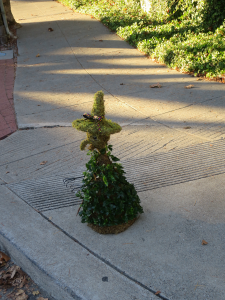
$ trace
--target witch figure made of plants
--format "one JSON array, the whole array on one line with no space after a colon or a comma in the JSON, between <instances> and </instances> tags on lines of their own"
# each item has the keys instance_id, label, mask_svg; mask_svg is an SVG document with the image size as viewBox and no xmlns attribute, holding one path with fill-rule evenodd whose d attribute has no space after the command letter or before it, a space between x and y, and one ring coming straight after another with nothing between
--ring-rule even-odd
<instances>
[{"instance_id":1,"label":"witch figure made of plants","mask_svg":"<svg viewBox=\"0 0 225 300\"><path fill-rule=\"evenodd\" d=\"M92 157L86 165L87 170L83 173L84 175L83 184L81 190L75 195L82 199L82 203L78 211L82 222L87 224L94 230L100 233L118 233L125 230L134 223L140 213L143 213L139 198L133 184L129 184L124 175L125 173L121 164L118 163L119 159L111 154L112 146L108 144L111 134L119 133L122 129L118 124L105 118L104 98L104 93L100 91L95 94L93 107L91 114L85 113L82 119L75 120L72 124L74 128L87 133L87 138L81 142L80 149L84 150L88 144L89 148L88 154Z\"/></svg>"}]
</instances>

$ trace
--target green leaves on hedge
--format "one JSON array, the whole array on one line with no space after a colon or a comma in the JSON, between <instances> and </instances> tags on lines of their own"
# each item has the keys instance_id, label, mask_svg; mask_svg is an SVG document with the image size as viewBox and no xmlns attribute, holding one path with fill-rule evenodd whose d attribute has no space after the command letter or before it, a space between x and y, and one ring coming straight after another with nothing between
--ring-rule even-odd
<instances>
[{"instance_id":1,"label":"green leaves on hedge","mask_svg":"<svg viewBox=\"0 0 225 300\"><path fill-rule=\"evenodd\" d=\"M139 1L129 0L129 5L123 0L59 0L62 2L74 8L80 12L90 14L94 16L128 42L151 57L167 65L172 68L177 68L185 72L192 72L196 75L204 75L208 77L225 77L225 9L224 0L160 0L149 0L152 8L147 14L140 8Z\"/></svg>"}]
</instances>

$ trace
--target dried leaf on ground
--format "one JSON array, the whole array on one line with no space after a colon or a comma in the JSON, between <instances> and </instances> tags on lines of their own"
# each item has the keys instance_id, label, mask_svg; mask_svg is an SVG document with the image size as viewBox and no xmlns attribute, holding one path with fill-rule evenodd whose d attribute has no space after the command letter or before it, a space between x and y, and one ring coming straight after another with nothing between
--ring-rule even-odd
<instances>
[{"instance_id":1,"label":"dried leaf on ground","mask_svg":"<svg viewBox=\"0 0 225 300\"><path fill-rule=\"evenodd\" d=\"M37 54L36 57L40 57L40 54Z\"/></svg>"},{"instance_id":2,"label":"dried leaf on ground","mask_svg":"<svg viewBox=\"0 0 225 300\"><path fill-rule=\"evenodd\" d=\"M184 87L187 89L190 89L194 87L194 85L189 85Z\"/></svg>"},{"instance_id":3,"label":"dried leaf on ground","mask_svg":"<svg viewBox=\"0 0 225 300\"><path fill-rule=\"evenodd\" d=\"M24 292L21 288L16 294L16 296L18 296L24 293Z\"/></svg>"},{"instance_id":4,"label":"dried leaf on ground","mask_svg":"<svg viewBox=\"0 0 225 300\"><path fill-rule=\"evenodd\" d=\"M22 288L26 282L26 277L24 272L18 266L14 265L13 266L9 268L7 266L6 269L1 272L0 273L0 285L4 286L4 288L11 287L13 287Z\"/></svg>"},{"instance_id":5,"label":"dried leaf on ground","mask_svg":"<svg viewBox=\"0 0 225 300\"><path fill-rule=\"evenodd\" d=\"M161 291L158 291L154 294L157 295L161 293Z\"/></svg>"},{"instance_id":6,"label":"dried leaf on ground","mask_svg":"<svg viewBox=\"0 0 225 300\"><path fill-rule=\"evenodd\" d=\"M13 280L12 285L13 286L20 288L22 288L26 281L26 278L24 273L22 272L24 271L20 271L17 273L17 277Z\"/></svg>"},{"instance_id":7,"label":"dried leaf on ground","mask_svg":"<svg viewBox=\"0 0 225 300\"><path fill-rule=\"evenodd\" d=\"M41 165L45 165L47 162L48 161L43 161L39 164Z\"/></svg>"},{"instance_id":8,"label":"dried leaf on ground","mask_svg":"<svg viewBox=\"0 0 225 300\"><path fill-rule=\"evenodd\" d=\"M20 268L19 266L14 266L10 268L8 272L11 272L11 277L9 278L13 279L17 271L21 269Z\"/></svg>"},{"instance_id":9,"label":"dried leaf on ground","mask_svg":"<svg viewBox=\"0 0 225 300\"><path fill-rule=\"evenodd\" d=\"M41 292L37 291L33 291L32 293L33 295L37 295Z\"/></svg>"},{"instance_id":10,"label":"dried leaf on ground","mask_svg":"<svg viewBox=\"0 0 225 300\"><path fill-rule=\"evenodd\" d=\"M18 284L18 288L21 288L26 284L27 280L25 276L24 276L21 281L19 285Z\"/></svg>"},{"instance_id":11,"label":"dried leaf on ground","mask_svg":"<svg viewBox=\"0 0 225 300\"><path fill-rule=\"evenodd\" d=\"M202 245L207 245L209 243L204 240L202 240Z\"/></svg>"},{"instance_id":12,"label":"dried leaf on ground","mask_svg":"<svg viewBox=\"0 0 225 300\"><path fill-rule=\"evenodd\" d=\"M38 300L48 300L48 298L39 297L39 298L36 299Z\"/></svg>"},{"instance_id":13,"label":"dried leaf on ground","mask_svg":"<svg viewBox=\"0 0 225 300\"><path fill-rule=\"evenodd\" d=\"M199 81L203 80L203 78L198 78L197 81Z\"/></svg>"},{"instance_id":14,"label":"dried leaf on ground","mask_svg":"<svg viewBox=\"0 0 225 300\"><path fill-rule=\"evenodd\" d=\"M184 129L190 129L192 127L188 126L185 126Z\"/></svg>"},{"instance_id":15,"label":"dried leaf on ground","mask_svg":"<svg viewBox=\"0 0 225 300\"><path fill-rule=\"evenodd\" d=\"M48 28L49 33L50 32L55 31L51 28Z\"/></svg>"},{"instance_id":16,"label":"dried leaf on ground","mask_svg":"<svg viewBox=\"0 0 225 300\"><path fill-rule=\"evenodd\" d=\"M103 42L103 40L100 40L98 41Z\"/></svg>"},{"instance_id":17,"label":"dried leaf on ground","mask_svg":"<svg viewBox=\"0 0 225 300\"><path fill-rule=\"evenodd\" d=\"M11 258L4 253L0 251L0 264L3 262L8 262L10 259Z\"/></svg>"},{"instance_id":18,"label":"dried leaf on ground","mask_svg":"<svg viewBox=\"0 0 225 300\"><path fill-rule=\"evenodd\" d=\"M158 83L156 84L150 85L150 88L161 88L162 86Z\"/></svg>"},{"instance_id":19,"label":"dried leaf on ground","mask_svg":"<svg viewBox=\"0 0 225 300\"><path fill-rule=\"evenodd\" d=\"M16 294L17 298L16 296L15 300L27 300L28 298L28 294L27 296L23 290L19 290L18 294L17 292Z\"/></svg>"}]
</instances>

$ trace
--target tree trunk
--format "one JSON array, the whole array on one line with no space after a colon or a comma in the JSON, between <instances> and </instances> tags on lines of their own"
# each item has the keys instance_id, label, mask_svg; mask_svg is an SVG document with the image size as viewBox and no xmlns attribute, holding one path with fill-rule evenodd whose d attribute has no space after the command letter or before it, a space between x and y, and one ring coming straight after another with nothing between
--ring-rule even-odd
<instances>
[{"instance_id":1,"label":"tree trunk","mask_svg":"<svg viewBox=\"0 0 225 300\"><path fill-rule=\"evenodd\" d=\"M3 2L4 6L7 19L9 25L14 25L16 22L11 11L11 9L10 0L3 0Z\"/></svg>"},{"instance_id":2,"label":"tree trunk","mask_svg":"<svg viewBox=\"0 0 225 300\"><path fill-rule=\"evenodd\" d=\"M1 12L1 8L0 11L0 46L6 43L7 41L7 36L5 28L2 17Z\"/></svg>"}]
</instances>

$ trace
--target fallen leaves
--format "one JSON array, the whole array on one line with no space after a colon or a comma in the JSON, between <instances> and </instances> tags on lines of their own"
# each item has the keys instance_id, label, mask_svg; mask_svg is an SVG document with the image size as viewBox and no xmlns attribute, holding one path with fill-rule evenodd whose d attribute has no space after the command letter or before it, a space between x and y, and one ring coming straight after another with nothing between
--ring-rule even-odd
<instances>
[{"instance_id":1,"label":"fallen leaves","mask_svg":"<svg viewBox=\"0 0 225 300\"><path fill-rule=\"evenodd\" d=\"M15 300L27 300L28 298L28 294L27 296L23 290L19 290L16 294L16 296Z\"/></svg>"},{"instance_id":2,"label":"fallen leaves","mask_svg":"<svg viewBox=\"0 0 225 300\"><path fill-rule=\"evenodd\" d=\"M27 300L31 298L38 300L48 300L48 298L43 298L39 291L39 287L28 277L26 273L21 270L19 266L15 265L6 254L0 251L0 287L1 287L0 291L3 291L4 299L23 300ZM0 292L0 299L2 294Z\"/></svg>"},{"instance_id":3,"label":"fallen leaves","mask_svg":"<svg viewBox=\"0 0 225 300\"><path fill-rule=\"evenodd\" d=\"M158 295L162 292L160 290L156 292L155 295Z\"/></svg>"},{"instance_id":4,"label":"fallen leaves","mask_svg":"<svg viewBox=\"0 0 225 300\"><path fill-rule=\"evenodd\" d=\"M150 88L161 88L162 86L158 83L156 84L150 85Z\"/></svg>"},{"instance_id":5,"label":"fallen leaves","mask_svg":"<svg viewBox=\"0 0 225 300\"><path fill-rule=\"evenodd\" d=\"M34 295L38 295L39 293L39 291L33 291L32 294Z\"/></svg>"},{"instance_id":6,"label":"fallen leaves","mask_svg":"<svg viewBox=\"0 0 225 300\"><path fill-rule=\"evenodd\" d=\"M40 54L37 54L36 57L40 57Z\"/></svg>"},{"instance_id":7,"label":"fallen leaves","mask_svg":"<svg viewBox=\"0 0 225 300\"><path fill-rule=\"evenodd\" d=\"M209 243L207 242L203 239L202 241L202 245L207 245Z\"/></svg>"},{"instance_id":8,"label":"fallen leaves","mask_svg":"<svg viewBox=\"0 0 225 300\"><path fill-rule=\"evenodd\" d=\"M50 32L55 31L51 28L48 28L49 33Z\"/></svg>"},{"instance_id":9,"label":"fallen leaves","mask_svg":"<svg viewBox=\"0 0 225 300\"><path fill-rule=\"evenodd\" d=\"M41 165L45 165L47 162L48 161L43 161L39 164Z\"/></svg>"},{"instance_id":10,"label":"fallen leaves","mask_svg":"<svg viewBox=\"0 0 225 300\"><path fill-rule=\"evenodd\" d=\"M14 267L13 265L12 269L11 267L9 271L13 272L11 273L11 277L9 278L13 279L16 273L16 272L20 270L20 267L15 265Z\"/></svg>"},{"instance_id":11,"label":"fallen leaves","mask_svg":"<svg viewBox=\"0 0 225 300\"><path fill-rule=\"evenodd\" d=\"M5 288L8 287L14 287L21 288L25 285L26 281L25 275L23 271L18 267L18 269L12 271L11 268L9 270L5 271L1 271L0 276L0 285L4 286ZM11 273L14 271L15 271L15 273Z\"/></svg>"},{"instance_id":12,"label":"fallen leaves","mask_svg":"<svg viewBox=\"0 0 225 300\"><path fill-rule=\"evenodd\" d=\"M10 257L8 256L4 253L0 251L0 264L7 262L10 260Z\"/></svg>"},{"instance_id":13,"label":"fallen leaves","mask_svg":"<svg viewBox=\"0 0 225 300\"><path fill-rule=\"evenodd\" d=\"M186 127L183 127L183 129L190 129L192 127L188 126L184 126Z\"/></svg>"},{"instance_id":14,"label":"fallen leaves","mask_svg":"<svg viewBox=\"0 0 225 300\"><path fill-rule=\"evenodd\" d=\"M187 89L195 88L194 87L194 85L189 85L184 87Z\"/></svg>"}]
</instances>

